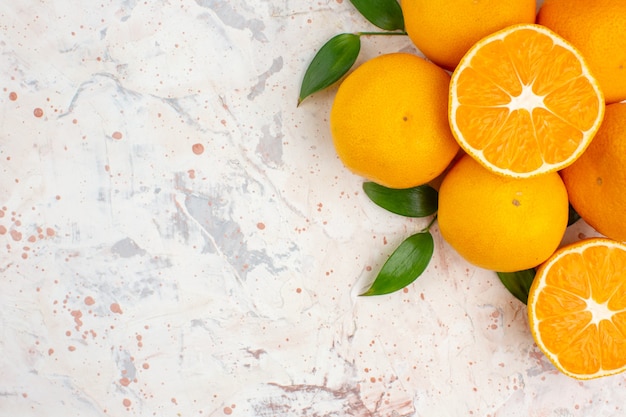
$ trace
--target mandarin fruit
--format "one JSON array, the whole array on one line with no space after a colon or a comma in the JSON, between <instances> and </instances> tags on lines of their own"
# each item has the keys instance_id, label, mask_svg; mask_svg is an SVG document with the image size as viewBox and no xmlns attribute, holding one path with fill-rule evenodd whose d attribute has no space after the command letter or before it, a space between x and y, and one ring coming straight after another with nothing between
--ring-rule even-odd
<instances>
[{"instance_id":1,"label":"mandarin fruit","mask_svg":"<svg viewBox=\"0 0 626 417\"><path fill-rule=\"evenodd\" d=\"M447 120L447 107L449 76L444 70L416 55L405 53L392 53L373 58L358 67L343 80L334 99L330 115L330 129L337 154L346 167L355 173L381 185L392 188L408 188L429 182L444 171L460 148L451 133Z\"/></svg>"},{"instance_id":2,"label":"mandarin fruit","mask_svg":"<svg viewBox=\"0 0 626 417\"><path fill-rule=\"evenodd\" d=\"M561 175L567 188L571 204L580 216L591 226L603 235L619 241L626 241L626 223L623 217L626 211L626 103L614 103L606 106L604 119L598 132L586 151L571 165L562 171Z\"/></svg>"},{"instance_id":3,"label":"mandarin fruit","mask_svg":"<svg viewBox=\"0 0 626 417\"><path fill-rule=\"evenodd\" d=\"M531 23L535 22L536 4L535 0L486 0L478 1L456 0L403 0L401 4L403 11L406 31L414 44L425 56L437 64L452 71L471 46L485 36L511 25L522 23Z\"/></svg>"},{"instance_id":4,"label":"mandarin fruit","mask_svg":"<svg viewBox=\"0 0 626 417\"><path fill-rule=\"evenodd\" d=\"M590 379L619 373L626 370L626 245L606 238L589 238L562 247L538 268L529 292L528 311L530 330L538 346L561 372L578 379Z\"/></svg>"},{"instance_id":5,"label":"mandarin fruit","mask_svg":"<svg viewBox=\"0 0 626 417\"><path fill-rule=\"evenodd\" d=\"M579 52L555 33L539 25L530 24L512 26L483 38L464 56L451 78L449 119L453 134L463 149L488 169L502 175L523 178L556 171L572 163L587 147L601 123L605 105L601 91Z\"/></svg>"},{"instance_id":6,"label":"mandarin fruit","mask_svg":"<svg viewBox=\"0 0 626 417\"><path fill-rule=\"evenodd\" d=\"M546 260L559 246L567 226L568 216L568 199L565 187L557 172L531 178L519 179L501 176L487 170L468 155L464 155L450 170L444 178L439 191L438 223L442 237L466 260L472 264L483 268L500 272L512 272L532 268Z\"/></svg>"}]
</instances>

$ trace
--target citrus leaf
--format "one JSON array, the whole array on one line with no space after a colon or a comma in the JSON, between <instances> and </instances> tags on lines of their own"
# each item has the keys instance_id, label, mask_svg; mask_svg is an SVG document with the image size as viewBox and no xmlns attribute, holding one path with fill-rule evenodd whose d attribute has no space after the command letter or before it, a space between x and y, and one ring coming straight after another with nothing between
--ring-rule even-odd
<instances>
[{"instance_id":1,"label":"citrus leaf","mask_svg":"<svg viewBox=\"0 0 626 417\"><path fill-rule=\"evenodd\" d=\"M393 213L408 217L425 217L431 215L437 211L438 207L438 192L433 188L427 185L421 185L416 187L405 189L396 189L388 188L373 182L364 182L363 189L367 196L377 205Z\"/></svg>"},{"instance_id":2,"label":"citrus leaf","mask_svg":"<svg viewBox=\"0 0 626 417\"><path fill-rule=\"evenodd\" d=\"M404 240L386 261L373 283L368 290L360 295L363 296L368 296L388 294L394 292L403 288L415 281L424 271L428 265L432 257L434 249L434 243L433 238L430 232L426 231L415 234Z\"/></svg>"},{"instance_id":3,"label":"citrus leaf","mask_svg":"<svg viewBox=\"0 0 626 417\"><path fill-rule=\"evenodd\" d=\"M302 82L298 100L298 105L306 98L312 94L328 87L337 81L346 74L355 62L360 51L361 42L359 35L348 33L343 33L333 37L323 45L314 57L306 71Z\"/></svg>"},{"instance_id":4,"label":"citrus leaf","mask_svg":"<svg viewBox=\"0 0 626 417\"><path fill-rule=\"evenodd\" d=\"M399 30L404 30L404 21L401 7L397 0L350 0L355 7L366 19L379 28L390 31Z\"/></svg>"},{"instance_id":5,"label":"citrus leaf","mask_svg":"<svg viewBox=\"0 0 626 417\"><path fill-rule=\"evenodd\" d=\"M527 304L529 290L536 273L535 269L531 268L531 269L507 273L501 272L496 272L501 281L511 294L525 304Z\"/></svg>"},{"instance_id":6,"label":"citrus leaf","mask_svg":"<svg viewBox=\"0 0 626 417\"><path fill-rule=\"evenodd\" d=\"M578 221L581 217L575 210L571 204L569 206L568 221L567 226L570 226Z\"/></svg>"}]
</instances>

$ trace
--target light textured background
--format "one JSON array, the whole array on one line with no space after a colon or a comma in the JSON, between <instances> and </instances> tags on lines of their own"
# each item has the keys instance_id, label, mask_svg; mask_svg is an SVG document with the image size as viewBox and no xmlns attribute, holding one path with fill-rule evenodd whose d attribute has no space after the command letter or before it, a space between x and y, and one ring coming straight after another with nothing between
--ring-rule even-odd
<instances>
[{"instance_id":1,"label":"light textured background","mask_svg":"<svg viewBox=\"0 0 626 417\"><path fill-rule=\"evenodd\" d=\"M167 1L108 0L97 2L19 0L0 3L0 416L348 416L371 417L429 416L623 416L626 396L624 376L580 383L558 373L535 346L527 328L526 308L506 291L493 273L469 266L442 241L435 226L435 255L425 274L406 290L384 297L358 298L394 247L429 221L400 218L373 205L361 191L362 180L346 171L334 154L327 125L333 89L315 95L296 109L299 84L315 50L336 33L373 29L347 1L272 0L268 1L175 0ZM385 52L416 51L405 37L365 37L359 62ZM582 223L568 231L567 240L594 233Z\"/></svg>"}]
</instances>

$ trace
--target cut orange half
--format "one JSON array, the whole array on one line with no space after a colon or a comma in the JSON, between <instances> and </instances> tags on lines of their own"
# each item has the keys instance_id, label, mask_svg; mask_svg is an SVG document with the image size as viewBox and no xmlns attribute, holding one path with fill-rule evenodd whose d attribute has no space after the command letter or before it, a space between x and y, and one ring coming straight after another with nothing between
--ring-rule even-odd
<instances>
[{"instance_id":1,"label":"cut orange half","mask_svg":"<svg viewBox=\"0 0 626 417\"><path fill-rule=\"evenodd\" d=\"M626 370L626 245L606 238L588 238L561 248L539 268L529 292L528 307L530 330L538 346L559 370L575 379L591 379L619 373Z\"/></svg>"},{"instance_id":2,"label":"cut orange half","mask_svg":"<svg viewBox=\"0 0 626 417\"><path fill-rule=\"evenodd\" d=\"M487 168L502 175L522 178L559 170L569 165L581 155L600 126L604 112L604 98L598 84L581 55L576 49L558 35L546 28L535 24L523 24L511 26L487 36L475 44L462 59L451 77L449 108L449 120L453 134L463 149Z\"/></svg>"}]
</instances>

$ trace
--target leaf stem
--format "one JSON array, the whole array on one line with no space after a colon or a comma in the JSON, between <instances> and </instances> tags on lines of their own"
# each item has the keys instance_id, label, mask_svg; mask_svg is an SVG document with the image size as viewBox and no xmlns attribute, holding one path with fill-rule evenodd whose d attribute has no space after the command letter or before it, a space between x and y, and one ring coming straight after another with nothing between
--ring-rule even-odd
<instances>
[{"instance_id":1,"label":"leaf stem","mask_svg":"<svg viewBox=\"0 0 626 417\"><path fill-rule=\"evenodd\" d=\"M429 231L430 227L434 224L437 219L437 214L435 214L430 222L425 228L421 230L421 234L422 233Z\"/></svg>"},{"instance_id":2,"label":"leaf stem","mask_svg":"<svg viewBox=\"0 0 626 417\"><path fill-rule=\"evenodd\" d=\"M361 36L368 36L372 35L374 36L378 35L397 36L405 36L409 35L405 31L399 32L394 32L390 31L384 32L369 32L365 31L367 32L357 32L356 35L360 37Z\"/></svg>"}]
</instances>

